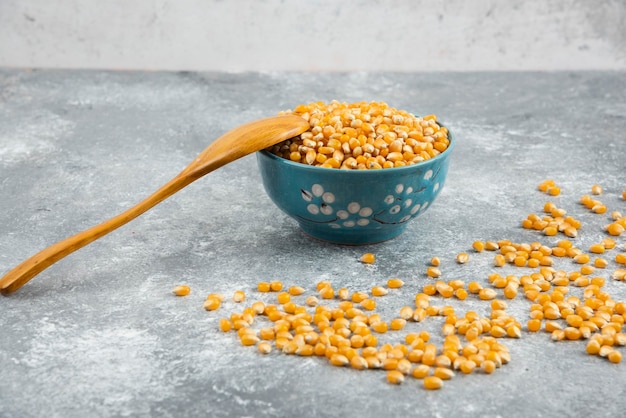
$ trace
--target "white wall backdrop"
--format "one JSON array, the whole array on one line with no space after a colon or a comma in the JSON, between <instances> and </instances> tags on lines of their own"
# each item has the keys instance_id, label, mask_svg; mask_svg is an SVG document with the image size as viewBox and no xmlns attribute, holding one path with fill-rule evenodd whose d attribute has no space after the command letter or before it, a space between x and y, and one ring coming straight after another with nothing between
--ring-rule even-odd
<instances>
[{"instance_id":1,"label":"white wall backdrop","mask_svg":"<svg viewBox=\"0 0 626 418\"><path fill-rule=\"evenodd\" d=\"M626 69L626 0L249 0L0 0L0 66L29 67L230 71L411 71Z\"/></svg>"}]
</instances>

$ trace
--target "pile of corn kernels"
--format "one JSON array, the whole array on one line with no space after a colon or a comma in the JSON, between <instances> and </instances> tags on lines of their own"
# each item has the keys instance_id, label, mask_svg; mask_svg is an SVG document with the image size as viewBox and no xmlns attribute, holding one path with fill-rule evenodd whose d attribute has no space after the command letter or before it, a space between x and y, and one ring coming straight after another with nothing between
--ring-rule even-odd
<instances>
[{"instance_id":1,"label":"pile of corn kernels","mask_svg":"<svg viewBox=\"0 0 626 418\"><path fill-rule=\"evenodd\" d=\"M310 123L310 129L298 136L271 147L269 151L279 156L295 162L328 168L355 169L376 169L401 167L418 163L433 158L449 147L448 130L437 123L435 115L417 117L405 111L396 109L382 102L341 103L337 101L327 103L319 102L299 105L293 110L283 111L281 115L294 114L302 117Z\"/></svg>"},{"instance_id":2,"label":"pile of corn kernels","mask_svg":"<svg viewBox=\"0 0 626 418\"><path fill-rule=\"evenodd\" d=\"M233 333L243 346L256 347L259 353L322 358L333 366L364 370L383 370L389 383L400 384L410 378L419 379L426 390L438 389L457 375L490 374L509 363L511 356L506 342L525 337L530 333L547 332L552 341L578 341L584 343L584 352L619 364L622 359L621 347L626 346L626 302L616 299L605 289L606 280L626 281L626 242L619 242L626 226L626 217L618 211L609 212L609 222L604 228L605 237L587 248L579 248L572 239L578 237L569 228L579 231L582 223L549 201L543 207L544 215L531 214L521 222L522 226L546 237L563 236L549 245L540 241L518 243L503 239L495 241L474 241L470 249L455 254L459 267L491 252L494 270L503 267L520 268L520 274L488 273L483 281L445 280L446 271L439 257L433 257L425 270L421 290L413 295L413 305L399 307L394 317L385 317L376 311L378 304L391 293L404 294L404 281L393 277L369 289L354 290L334 287L330 281L321 281L312 289L286 285L279 281L259 282L250 296L241 290L233 291L231 307L246 303L251 295L257 298L244 308L224 316L220 312L228 301L223 294L210 293L204 303L204 309L220 315L219 328L223 333ZM578 202L598 216L607 216L608 207L597 198L583 195ZM506 311L510 302L520 296L528 302L527 317L519 318ZM487 304L487 315L471 310L462 312L452 306L468 299ZM408 329L433 320L440 320L441 328L437 336L423 329ZM552 180L539 184L539 189L552 197L560 194ZM359 259L364 264L376 263L376 255L367 252ZM189 286L178 286L173 292L181 297L190 293ZM597 185L591 189L591 195L600 196L603 190ZM555 268L556 262L571 266L568 270ZM620 199L626 200L626 189Z\"/></svg>"}]
</instances>

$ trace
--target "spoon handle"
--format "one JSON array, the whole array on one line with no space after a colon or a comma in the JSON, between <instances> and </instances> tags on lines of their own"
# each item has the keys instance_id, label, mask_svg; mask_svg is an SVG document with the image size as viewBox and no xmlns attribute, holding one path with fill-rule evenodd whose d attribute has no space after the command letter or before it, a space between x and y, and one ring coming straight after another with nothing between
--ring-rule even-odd
<instances>
[{"instance_id":1,"label":"spoon handle","mask_svg":"<svg viewBox=\"0 0 626 418\"><path fill-rule=\"evenodd\" d=\"M72 253L124 225L145 212L177 191L185 185L183 181L189 178L179 176L166 184L150 196L138 204L114 217L99 224L60 241L48 247L25 260L10 271L0 280L0 293L6 295L15 292L35 276L53 264Z\"/></svg>"},{"instance_id":2,"label":"spoon handle","mask_svg":"<svg viewBox=\"0 0 626 418\"><path fill-rule=\"evenodd\" d=\"M308 129L308 123L299 116L289 115L262 119L242 125L224 134L210 145L190 164L179 174L148 197L131 208L108 220L56 243L25 260L0 279L0 293L6 295L13 293L38 274L61 259L129 222L186 186L212 171L239 158L298 135Z\"/></svg>"}]
</instances>

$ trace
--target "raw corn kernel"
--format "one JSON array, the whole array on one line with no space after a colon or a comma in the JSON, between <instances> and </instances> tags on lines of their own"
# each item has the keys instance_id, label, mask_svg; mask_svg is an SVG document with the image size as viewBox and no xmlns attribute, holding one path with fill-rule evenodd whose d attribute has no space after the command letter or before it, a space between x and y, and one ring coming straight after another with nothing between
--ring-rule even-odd
<instances>
[{"instance_id":1,"label":"raw corn kernel","mask_svg":"<svg viewBox=\"0 0 626 418\"><path fill-rule=\"evenodd\" d=\"M233 326L232 322L229 319L225 318L221 318L219 321L219 327L222 332L227 332L231 330Z\"/></svg>"},{"instance_id":2,"label":"raw corn kernel","mask_svg":"<svg viewBox=\"0 0 626 418\"><path fill-rule=\"evenodd\" d=\"M591 193L594 195L598 195L602 194L603 190L601 185L596 184L591 187Z\"/></svg>"},{"instance_id":3,"label":"raw corn kernel","mask_svg":"<svg viewBox=\"0 0 626 418\"><path fill-rule=\"evenodd\" d=\"M371 291L372 296L380 297L385 295L388 294L388 290L385 288L381 286L374 286Z\"/></svg>"},{"instance_id":4,"label":"raw corn kernel","mask_svg":"<svg viewBox=\"0 0 626 418\"><path fill-rule=\"evenodd\" d=\"M389 279L387 283L387 286L392 289L396 289L401 288L404 284L404 283L401 279L395 278L391 279Z\"/></svg>"},{"instance_id":5,"label":"raw corn kernel","mask_svg":"<svg viewBox=\"0 0 626 418\"><path fill-rule=\"evenodd\" d=\"M436 278L440 277L442 273L441 272L438 268L433 266L429 266L426 273L427 275L428 276L432 278Z\"/></svg>"},{"instance_id":6,"label":"raw corn kernel","mask_svg":"<svg viewBox=\"0 0 626 418\"><path fill-rule=\"evenodd\" d=\"M324 286L326 287L322 287L319 291L319 294L322 299L332 299L335 297L335 293L334 289L330 286Z\"/></svg>"},{"instance_id":7,"label":"raw corn kernel","mask_svg":"<svg viewBox=\"0 0 626 418\"><path fill-rule=\"evenodd\" d=\"M462 253L457 254L456 258L456 262L460 264L464 264L468 262L469 260L469 255L466 253L462 252Z\"/></svg>"},{"instance_id":8,"label":"raw corn kernel","mask_svg":"<svg viewBox=\"0 0 626 418\"><path fill-rule=\"evenodd\" d=\"M490 288L483 288L478 291L478 293L479 299L484 300L489 300L496 299L494 298L498 296L497 295L496 291Z\"/></svg>"},{"instance_id":9,"label":"raw corn kernel","mask_svg":"<svg viewBox=\"0 0 626 418\"><path fill-rule=\"evenodd\" d=\"M203 305L205 309L206 310L211 311L219 309L221 305L221 301L218 297L210 296L205 301Z\"/></svg>"},{"instance_id":10,"label":"raw corn kernel","mask_svg":"<svg viewBox=\"0 0 626 418\"><path fill-rule=\"evenodd\" d=\"M437 267L440 266L441 262L439 257L432 257L430 261L431 266Z\"/></svg>"},{"instance_id":11,"label":"raw corn kernel","mask_svg":"<svg viewBox=\"0 0 626 418\"><path fill-rule=\"evenodd\" d=\"M303 287L299 286L290 286L288 290L289 294L293 296L297 296L302 294L306 291L305 290Z\"/></svg>"},{"instance_id":12,"label":"raw corn kernel","mask_svg":"<svg viewBox=\"0 0 626 418\"><path fill-rule=\"evenodd\" d=\"M482 252L484 249L485 251L485 243L481 241L474 241L472 245L472 248L477 252Z\"/></svg>"},{"instance_id":13,"label":"raw corn kernel","mask_svg":"<svg viewBox=\"0 0 626 418\"><path fill-rule=\"evenodd\" d=\"M440 377L434 376L425 376L423 380L423 384L425 389L430 390L435 390L439 389L443 387L443 381Z\"/></svg>"},{"instance_id":14,"label":"raw corn kernel","mask_svg":"<svg viewBox=\"0 0 626 418\"><path fill-rule=\"evenodd\" d=\"M265 341L264 341L257 343L257 350L262 354L268 354L272 351L272 347L271 344Z\"/></svg>"},{"instance_id":15,"label":"raw corn kernel","mask_svg":"<svg viewBox=\"0 0 626 418\"><path fill-rule=\"evenodd\" d=\"M174 288L172 292L177 296L185 296L189 295L190 291L190 287L187 285L179 285Z\"/></svg>"},{"instance_id":16,"label":"raw corn kernel","mask_svg":"<svg viewBox=\"0 0 626 418\"><path fill-rule=\"evenodd\" d=\"M236 290L233 295L232 300L237 303L243 302L245 299L245 294L243 291L239 290Z\"/></svg>"},{"instance_id":17,"label":"raw corn kernel","mask_svg":"<svg viewBox=\"0 0 626 418\"><path fill-rule=\"evenodd\" d=\"M415 164L434 157L445 151L449 144L447 128L441 126L437 123L435 114L419 117L405 111L396 109L383 102L340 103L336 100L329 103L318 102L298 105L295 109L278 113L299 115L309 122L310 129L298 136L282 142L267 149L273 153L284 158L301 163L329 168L353 169L384 169Z\"/></svg>"},{"instance_id":18,"label":"raw corn kernel","mask_svg":"<svg viewBox=\"0 0 626 418\"><path fill-rule=\"evenodd\" d=\"M273 292L277 292L281 291L283 287L283 283L279 281L271 281L270 284L270 290Z\"/></svg>"},{"instance_id":19,"label":"raw corn kernel","mask_svg":"<svg viewBox=\"0 0 626 418\"><path fill-rule=\"evenodd\" d=\"M365 253L360 257L360 261L363 263L368 264L372 264L374 263L376 258L374 254L372 253Z\"/></svg>"},{"instance_id":20,"label":"raw corn kernel","mask_svg":"<svg viewBox=\"0 0 626 418\"><path fill-rule=\"evenodd\" d=\"M404 374L397 370L389 370L387 373L387 380L389 383L396 384L400 384L404 382Z\"/></svg>"},{"instance_id":21,"label":"raw corn kernel","mask_svg":"<svg viewBox=\"0 0 626 418\"><path fill-rule=\"evenodd\" d=\"M264 292L262 293L268 292L271 290L270 283L268 282L259 282L257 285L257 290L260 292Z\"/></svg>"},{"instance_id":22,"label":"raw corn kernel","mask_svg":"<svg viewBox=\"0 0 626 418\"><path fill-rule=\"evenodd\" d=\"M306 305L311 307L316 306L319 304L319 301L317 297L313 296L310 296L306 298L305 303Z\"/></svg>"},{"instance_id":23,"label":"raw corn kernel","mask_svg":"<svg viewBox=\"0 0 626 418\"><path fill-rule=\"evenodd\" d=\"M280 304L285 304L291 301L291 295L287 292L279 292L276 297L277 297L277 302Z\"/></svg>"},{"instance_id":24,"label":"raw corn kernel","mask_svg":"<svg viewBox=\"0 0 626 418\"><path fill-rule=\"evenodd\" d=\"M449 380L454 377L454 373L450 368L444 367L436 367L433 371L433 376L437 377L443 380Z\"/></svg>"}]
</instances>

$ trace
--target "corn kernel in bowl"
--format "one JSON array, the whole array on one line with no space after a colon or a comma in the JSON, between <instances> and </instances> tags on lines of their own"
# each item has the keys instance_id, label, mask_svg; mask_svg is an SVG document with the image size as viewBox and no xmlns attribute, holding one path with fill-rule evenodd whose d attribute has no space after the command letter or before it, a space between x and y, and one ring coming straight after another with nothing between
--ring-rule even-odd
<instances>
[{"instance_id":1,"label":"corn kernel in bowl","mask_svg":"<svg viewBox=\"0 0 626 418\"><path fill-rule=\"evenodd\" d=\"M275 145L268 150L274 154L295 162L328 168L355 169L377 169L401 167L418 163L433 158L446 150L450 144L447 128L438 124L435 115L418 117L408 112L391 107L382 102L341 103L337 101L327 103L319 102L299 105L294 109L280 113L300 115L310 123L310 129L298 136Z\"/></svg>"}]
</instances>

